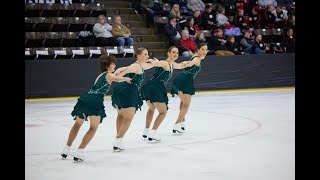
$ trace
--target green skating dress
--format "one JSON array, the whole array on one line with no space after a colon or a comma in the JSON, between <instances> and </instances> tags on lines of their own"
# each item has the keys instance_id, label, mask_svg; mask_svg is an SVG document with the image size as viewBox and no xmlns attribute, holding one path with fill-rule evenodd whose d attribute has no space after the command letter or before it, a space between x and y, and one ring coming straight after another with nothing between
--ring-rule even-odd
<instances>
[{"instance_id":1,"label":"green skating dress","mask_svg":"<svg viewBox=\"0 0 320 180\"><path fill-rule=\"evenodd\" d=\"M131 84L126 82L122 82L118 83L117 84L113 90L112 97L111 95L112 102L112 106L119 109L124 108L134 107L141 110L141 106L143 105L143 102L139 92L142 82L145 78L145 74L143 69L141 66L143 73L141 74L129 73L124 76L124 77L128 77L132 79Z\"/></svg>"},{"instance_id":2,"label":"green skating dress","mask_svg":"<svg viewBox=\"0 0 320 180\"><path fill-rule=\"evenodd\" d=\"M152 79L147 81L147 82L143 87L142 85L141 91L142 99L148 101L149 99L151 103L157 102L160 103L165 103L168 110L168 100L166 88L166 85L168 81L172 76L173 68L169 63L170 69L169 71L164 70L162 67L156 67L154 71Z\"/></svg>"},{"instance_id":3,"label":"green skating dress","mask_svg":"<svg viewBox=\"0 0 320 180\"><path fill-rule=\"evenodd\" d=\"M77 117L78 117L87 121L87 117L90 116L100 116L100 123L102 122L103 118L105 118L106 117L104 104L103 105L104 99L104 97L109 90L111 85L107 82L106 78L107 72L104 73L104 74L100 76L100 77L94 85L94 82L88 93L84 94L79 97L74 109L71 114L74 118L75 121Z\"/></svg>"},{"instance_id":4,"label":"green skating dress","mask_svg":"<svg viewBox=\"0 0 320 180\"><path fill-rule=\"evenodd\" d=\"M181 73L177 75L173 81L172 86L171 93L174 98L175 94L179 95L178 94L178 91L182 91L184 95L185 94L193 95L195 94L194 79L198 73L201 69L201 66L193 65L193 66L185 68ZM195 56L191 58L190 60L191 62L193 58L198 57L199 56Z\"/></svg>"}]
</instances>

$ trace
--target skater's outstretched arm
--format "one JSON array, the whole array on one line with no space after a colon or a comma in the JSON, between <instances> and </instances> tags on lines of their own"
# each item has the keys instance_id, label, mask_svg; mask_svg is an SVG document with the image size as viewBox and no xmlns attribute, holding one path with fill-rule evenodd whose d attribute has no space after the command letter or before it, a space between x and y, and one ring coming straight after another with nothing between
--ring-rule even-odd
<instances>
[{"instance_id":1,"label":"skater's outstretched arm","mask_svg":"<svg viewBox=\"0 0 320 180\"><path fill-rule=\"evenodd\" d=\"M110 85L113 81L117 82L121 82L125 81L129 83L131 83L131 78L127 77L123 77L117 76L116 75L112 73L108 73L106 77L106 78L109 84L110 82Z\"/></svg>"},{"instance_id":2,"label":"skater's outstretched arm","mask_svg":"<svg viewBox=\"0 0 320 180\"><path fill-rule=\"evenodd\" d=\"M115 71L116 76L121 77L128 73L135 73L139 74L141 72L138 72L140 68L139 64L135 63L134 64L130 64L132 65L126 67L122 67L122 69L118 68L120 69L118 73L117 71L117 75ZM117 70L118 72L118 69Z\"/></svg>"},{"instance_id":3,"label":"skater's outstretched arm","mask_svg":"<svg viewBox=\"0 0 320 180\"><path fill-rule=\"evenodd\" d=\"M154 59L149 59L144 63L140 66L142 66L144 70L146 70L150 69L154 67L158 64L159 60L156 58L152 58Z\"/></svg>"},{"instance_id":4,"label":"skater's outstretched arm","mask_svg":"<svg viewBox=\"0 0 320 180\"><path fill-rule=\"evenodd\" d=\"M174 62L173 64L173 68L176 69L183 69L187 67L189 66L187 65L191 62L189 61L184 61L180 63L178 63Z\"/></svg>"},{"instance_id":5,"label":"skater's outstretched arm","mask_svg":"<svg viewBox=\"0 0 320 180\"><path fill-rule=\"evenodd\" d=\"M195 59L194 57L192 61L187 61L189 62L186 66L186 67L190 67L194 65L195 64L200 64L200 60L202 60L198 57L195 57Z\"/></svg>"},{"instance_id":6,"label":"skater's outstretched arm","mask_svg":"<svg viewBox=\"0 0 320 180\"><path fill-rule=\"evenodd\" d=\"M126 71L128 68L128 66L126 66L124 67L118 68L114 73L114 75L119 76L119 73Z\"/></svg>"}]
</instances>

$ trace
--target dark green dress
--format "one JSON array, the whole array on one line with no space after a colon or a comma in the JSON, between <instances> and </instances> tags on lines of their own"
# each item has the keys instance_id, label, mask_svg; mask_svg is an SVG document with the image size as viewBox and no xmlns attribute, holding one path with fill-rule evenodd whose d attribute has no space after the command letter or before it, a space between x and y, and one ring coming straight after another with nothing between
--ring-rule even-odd
<instances>
[{"instance_id":1,"label":"dark green dress","mask_svg":"<svg viewBox=\"0 0 320 180\"><path fill-rule=\"evenodd\" d=\"M168 100L166 88L166 85L168 81L172 76L173 68L170 64L170 70L168 71L165 70L161 67L156 67L154 71L152 79L147 81L147 82L143 87L142 85L141 91L142 99L148 101L149 99L151 103L157 102L161 103L165 103L168 110Z\"/></svg>"},{"instance_id":2,"label":"dark green dress","mask_svg":"<svg viewBox=\"0 0 320 180\"><path fill-rule=\"evenodd\" d=\"M106 117L103 101L104 103L104 97L110 88L110 85L106 80L107 71L104 74L100 76L100 77L94 85L94 82L89 92L80 96L71 114L74 118L75 121L77 117L78 117L87 121L87 117L90 116L100 116L100 124L104 118Z\"/></svg>"},{"instance_id":3,"label":"dark green dress","mask_svg":"<svg viewBox=\"0 0 320 180\"><path fill-rule=\"evenodd\" d=\"M143 79L144 81L145 74L143 69L141 66L143 73L141 74L129 73L124 76L124 77L128 77L132 79L131 84L126 82L122 82L118 83L117 84L113 90L112 97L111 95L112 102L112 106L119 109L124 108L134 107L141 110L141 106L143 105L143 102L139 92Z\"/></svg>"},{"instance_id":4,"label":"dark green dress","mask_svg":"<svg viewBox=\"0 0 320 180\"><path fill-rule=\"evenodd\" d=\"M174 98L175 93L176 94L178 94L178 91L182 91L184 95L185 94L193 95L195 94L194 79L198 73L201 69L201 66L199 66L193 65L193 66L185 68L181 73L177 75L173 81L172 86L171 93ZM190 59L191 62L193 58L194 58L199 56L195 56Z\"/></svg>"}]
</instances>

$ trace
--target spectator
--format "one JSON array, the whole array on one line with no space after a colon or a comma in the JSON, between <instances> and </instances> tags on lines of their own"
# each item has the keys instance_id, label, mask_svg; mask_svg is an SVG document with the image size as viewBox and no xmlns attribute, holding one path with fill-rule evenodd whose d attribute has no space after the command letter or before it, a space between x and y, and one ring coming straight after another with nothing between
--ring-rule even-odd
<instances>
[{"instance_id":1,"label":"spectator","mask_svg":"<svg viewBox=\"0 0 320 180\"><path fill-rule=\"evenodd\" d=\"M115 24L113 24L112 29L112 33L115 38L116 36L117 43L118 41L119 46L132 46L133 44L133 38L131 37L131 33L129 29L124 25L121 24L121 17L119 16L115 16Z\"/></svg>"},{"instance_id":2,"label":"spectator","mask_svg":"<svg viewBox=\"0 0 320 180\"><path fill-rule=\"evenodd\" d=\"M292 0L276 0L277 2L278 7L279 5L283 7L286 7L284 8L288 11L288 15L291 15L293 12L292 7L294 6L293 2L295 1Z\"/></svg>"},{"instance_id":3,"label":"spectator","mask_svg":"<svg viewBox=\"0 0 320 180\"><path fill-rule=\"evenodd\" d=\"M293 36L293 30L294 29L290 28L287 30L287 34L282 38L282 44L284 48L285 53L295 53L295 40Z\"/></svg>"},{"instance_id":4,"label":"spectator","mask_svg":"<svg viewBox=\"0 0 320 180\"><path fill-rule=\"evenodd\" d=\"M217 26L223 28L223 29L228 28L232 27L231 26L229 22L228 23L228 18L224 15L225 13L225 8L221 6L221 7L218 8L216 18Z\"/></svg>"},{"instance_id":5,"label":"spectator","mask_svg":"<svg viewBox=\"0 0 320 180\"><path fill-rule=\"evenodd\" d=\"M238 9L235 17L234 18L234 24L235 26L241 28L239 29L243 29L247 27L246 18L245 20L244 14L244 10L242 9Z\"/></svg>"},{"instance_id":6,"label":"spectator","mask_svg":"<svg viewBox=\"0 0 320 180\"><path fill-rule=\"evenodd\" d=\"M278 29L279 28L285 27L285 26L287 22L288 16L287 12L289 11L282 9L282 7L281 6L277 6L276 10L273 11L273 13L275 16L276 17L275 21L275 25Z\"/></svg>"},{"instance_id":7,"label":"spectator","mask_svg":"<svg viewBox=\"0 0 320 180\"><path fill-rule=\"evenodd\" d=\"M194 19L191 15L191 17L188 17L186 23L186 24L184 29L188 30L189 34L189 35L191 38L195 38L197 31L198 33L200 29L199 28L195 23L194 25Z\"/></svg>"},{"instance_id":8,"label":"spectator","mask_svg":"<svg viewBox=\"0 0 320 180\"><path fill-rule=\"evenodd\" d=\"M235 37L233 36L228 36L226 44L228 50L232 52L237 55L240 55L241 53L240 49L240 45L235 41Z\"/></svg>"},{"instance_id":9,"label":"spectator","mask_svg":"<svg viewBox=\"0 0 320 180\"><path fill-rule=\"evenodd\" d=\"M181 38L181 36L180 34L182 30L179 24L179 23L176 22L176 17L172 16L170 16L169 19L168 25L167 23L164 27L164 29L166 34L169 39L170 46L171 45L175 45L177 41Z\"/></svg>"},{"instance_id":10,"label":"spectator","mask_svg":"<svg viewBox=\"0 0 320 180\"><path fill-rule=\"evenodd\" d=\"M295 38L295 15L293 14L294 15L290 15L288 18L288 20L287 27L292 28L293 32L293 38Z\"/></svg>"},{"instance_id":11,"label":"spectator","mask_svg":"<svg viewBox=\"0 0 320 180\"><path fill-rule=\"evenodd\" d=\"M235 55L234 53L228 50L226 45L226 41L223 37L223 31L220 29L216 29L215 32L214 36L212 38L211 43L214 51L216 55Z\"/></svg>"},{"instance_id":12,"label":"spectator","mask_svg":"<svg viewBox=\"0 0 320 180\"><path fill-rule=\"evenodd\" d=\"M98 23L95 24L93 28L93 32L96 38L96 45L99 46L116 46L117 44L114 38L113 39L112 31L112 27L110 24L106 23L106 17L102 14L98 16Z\"/></svg>"},{"instance_id":13,"label":"spectator","mask_svg":"<svg viewBox=\"0 0 320 180\"><path fill-rule=\"evenodd\" d=\"M249 26L255 29L259 29L260 28L261 20L261 15L259 13L259 9L260 8L256 7L252 9L252 14L253 15L249 16Z\"/></svg>"},{"instance_id":14,"label":"spectator","mask_svg":"<svg viewBox=\"0 0 320 180\"><path fill-rule=\"evenodd\" d=\"M272 5L274 9L275 8L277 7L277 1L275 0L258 0L258 5L262 7L264 9L266 9L268 5Z\"/></svg>"},{"instance_id":15,"label":"spectator","mask_svg":"<svg viewBox=\"0 0 320 180\"><path fill-rule=\"evenodd\" d=\"M254 41L251 37L250 31L249 30L245 30L244 33L244 37L241 39L240 44L243 52L244 51L248 51L249 47L250 49L252 45L253 45Z\"/></svg>"},{"instance_id":16,"label":"spectator","mask_svg":"<svg viewBox=\"0 0 320 180\"><path fill-rule=\"evenodd\" d=\"M166 9L163 5L162 0L140 0L140 5L142 9L143 9L147 16L147 19L149 22L153 22L153 19L154 15L169 16L170 12L170 11Z\"/></svg>"},{"instance_id":17,"label":"spectator","mask_svg":"<svg viewBox=\"0 0 320 180\"><path fill-rule=\"evenodd\" d=\"M247 16L251 14L249 13L251 13L253 8L258 6L258 0L248 0L248 4L246 8L245 9L245 15Z\"/></svg>"},{"instance_id":18,"label":"spectator","mask_svg":"<svg viewBox=\"0 0 320 180\"><path fill-rule=\"evenodd\" d=\"M272 5L268 5L267 8L267 10L264 10L262 17L262 21L261 22L262 26L272 28L274 27L275 19L276 18L274 14L273 15L274 7Z\"/></svg>"},{"instance_id":19,"label":"spectator","mask_svg":"<svg viewBox=\"0 0 320 180\"><path fill-rule=\"evenodd\" d=\"M176 21L179 22L180 20L184 20L185 19L181 16L180 12L181 14L179 4L174 4L171 10L170 15L171 16L175 16L176 17Z\"/></svg>"},{"instance_id":20,"label":"spectator","mask_svg":"<svg viewBox=\"0 0 320 180\"><path fill-rule=\"evenodd\" d=\"M287 26L290 27L295 27L295 15L291 15L288 17L288 21Z\"/></svg>"},{"instance_id":21,"label":"spectator","mask_svg":"<svg viewBox=\"0 0 320 180\"><path fill-rule=\"evenodd\" d=\"M188 0L187 7L187 8L193 12L198 11L202 12L204 11L205 5L202 1L203 0Z\"/></svg>"},{"instance_id":22,"label":"spectator","mask_svg":"<svg viewBox=\"0 0 320 180\"><path fill-rule=\"evenodd\" d=\"M199 26L200 29L203 29L202 24L202 17L200 11L195 11L195 13L194 11L192 15L194 19L194 24Z\"/></svg>"},{"instance_id":23,"label":"spectator","mask_svg":"<svg viewBox=\"0 0 320 180\"><path fill-rule=\"evenodd\" d=\"M260 34L256 34L255 39L255 41L253 45L249 48L245 49L244 53L257 54L265 54L268 49L269 51L269 49L262 40L262 35Z\"/></svg>"},{"instance_id":24,"label":"spectator","mask_svg":"<svg viewBox=\"0 0 320 180\"><path fill-rule=\"evenodd\" d=\"M179 51L183 57L191 57L196 51L196 44L194 40L194 39L189 37L189 32L186 30L182 30L181 35L182 33L182 38L181 36L179 43L175 45L179 50Z\"/></svg>"},{"instance_id":25,"label":"spectator","mask_svg":"<svg viewBox=\"0 0 320 180\"><path fill-rule=\"evenodd\" d=\"M211 5L207 5L205 6L205 10L202 14L202 25L203 29L208 30L216 29L215 17L212 13L212 7Z\"/></svg>"},{"instance_id":26,"label":"spectator","mask_svg":"<svg viewBox=\"0 0 320 180\"><path fill-rule=\"evenodd\" d=\"M195 41L196 45L199 45L201 43L207 43L206 39L203 32L199 31L198 31L196 35Z\"/></svg>"},{"instance_id":27,"label":"spectator","mask_svg":"<svg viewBox=\"0 0 320 180\"><path fill-rule=\"evenodd\" d=\"M192 11L188 10L187 7L187 0L169 0L170 4L173 6L175 4L179 4L180 8L180 13L181 11L182 15L188 16L192 16Z\"/></svg>"}]
</instances>

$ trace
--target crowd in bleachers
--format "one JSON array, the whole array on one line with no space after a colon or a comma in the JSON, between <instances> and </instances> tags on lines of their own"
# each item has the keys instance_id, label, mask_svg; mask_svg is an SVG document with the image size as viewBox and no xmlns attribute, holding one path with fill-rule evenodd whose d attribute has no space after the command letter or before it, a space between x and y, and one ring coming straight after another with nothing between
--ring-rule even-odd
<instances>
[{"instance_id":1,"label":"crowd in bleachers","mask_svg":"<svg viewBox=\"0 0 320 180\"><path fill-rule=\"evenodd\" d=\"M134 8L137 15L143 15L150 26L156 28L162 24L160 32L164 32L170 45L178 46L180 55L188 57L194 53L195 49L195 45L201 42L206 42L210 50L209 54L224 55L232 55L270 53L295 53L295 10L293 0L134 0L127 5ZM126 24L122 24L122 20L127 21L126 17L117 15L117 11L107 12L104 4L96 3L96 0L73 0L73 4L62 3L61 0L57 0L52 4L44 4L32 3L32 0L26 1L25 22L25 48L55 48L60 47L65 49L71 47L77 50L77 47L101 47L100 49L111 49L106 47L117 46L118 53L124 53L123 46L132 48L137 38L131 35L131 28ZM135 28L139 27L139 22L136 22ZM83 51L87 53L90 49Z\"/></svg>"},{"instance_id":2,"label":"crowd in bleachers","mask_svg":"<svg viewBox=\"0 0 320 180\"><path fill-rule=\"evenodd\" d=\"M137 13L145 14L150 24L155 23L162 23L166 22L164 19L167 18L167 22L163 27L164 31L168 38L170 44L178 47L180 51L180 55L191 57L193 51L189 48L196 42L203 41L208 43L211 54L222 55L256 54L267 53L291 53L295 51L295 2L292 0L141 0L135 2L135 8ZM201 31L206 31L206 37L202 37ZM184 30L188 30L187 34Z\"/></svg>"}]
</instances>

